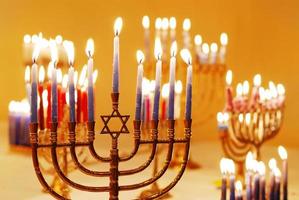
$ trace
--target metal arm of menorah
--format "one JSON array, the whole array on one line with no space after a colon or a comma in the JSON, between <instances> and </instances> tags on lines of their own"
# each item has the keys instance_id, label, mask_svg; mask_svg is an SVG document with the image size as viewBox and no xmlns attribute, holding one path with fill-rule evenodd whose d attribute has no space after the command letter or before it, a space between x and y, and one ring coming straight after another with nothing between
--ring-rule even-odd
<instances>
[{"instance_id":1,"label":"metal arm of menorah","mask_svg":"<svg viewBox=\"0 0 299 200\"><path fill-rule=\"evenodd\" d=\"M185 144L185 149L182 164L180 169L173 181L159 192L145 198L146 199L154 199L163 195L173 188L178 182L184 173L188 160L191 135L191 120L185 120L185 134L184 138L175 138L174 120L169 120L167 132L169 138L165 139L159 139L158 121L152 121L151 134L151 139L145 140L141 139L140 121L134 121L134 132L135 146L131 154L121 157L118 152L118 139L121 134L129 133L126 124L129 118L129 115L121 115L118 109L118 105L119 93L112 93L112 98L113 110L111 115L102 115L101 117L104 123L104 127L101 132L101 134L110 134L112 143L109 157L100 157L95 151L94 145L95 135L95 122L88 122L88 135L87 142L76 142L76 123L69 123L69 143L57 143L57 123L51 123L51 136L49 144L40 144L38 140L38 123L30 123L30 139L32 147L32 158L36 174L41 184L47 192L49 192L55 199L67 199L56 192L49 186L41 172L37 153L39 148L50 148L51 152L52 160L55 170L61 179L70 186L81 191L94 192L109 192L110 199L113 200L118 199L119 191L129 190L133 190L147 186L153 183L163 176L167 170L172 159L173 148L174 144L180 143ZM57 148L61 147L65 147L69 148L72 159L80 171L90 176L97 177L110 177L110 182L109 186L89 186L74 182L65 175L58 162ZM147 168L153 160L156 153L157 144L168 144L168 149L164 165L160 171L152 177L142 182L128 185L119 185L118 180L120 176L132 175L140 172ZM109 171L96 171L90 170L83 166L79 161L76 154L76 147L88 147L93 156L101 161L108 162L110 163L110 167ZM140 166L133 169L123 170L119 170L119 163L122 162L127 161L134 157L137 153L140 145L152 145L152 150L148 159ZM108 123L111 118L117 118L121 120L122 126L119 131L110 130Z\"/></svg>"}]
</instances>

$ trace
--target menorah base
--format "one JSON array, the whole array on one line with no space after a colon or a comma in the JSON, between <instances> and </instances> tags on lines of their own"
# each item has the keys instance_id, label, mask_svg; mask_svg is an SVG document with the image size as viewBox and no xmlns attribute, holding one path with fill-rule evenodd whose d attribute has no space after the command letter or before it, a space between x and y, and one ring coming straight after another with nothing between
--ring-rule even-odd
<instances>
[{"instance_id":1,"label":"menorah base","mask_svg":"<svg viewBox=\"0 0 299 200\"><path fill-rule=\"evenodd\" d=\"M147 197L154 195L152 194L156 194L160 192L161 192L161 190L156 182L153 184L152 184L151 188L146 190L142 191L139 197L139 199L144 200L142 199L147 199ZM169 193L167 193L162 196L156 199L160 199L160 200L164 199L168 199L172 197L173 196Z\"/></svg>"}]
</instances>

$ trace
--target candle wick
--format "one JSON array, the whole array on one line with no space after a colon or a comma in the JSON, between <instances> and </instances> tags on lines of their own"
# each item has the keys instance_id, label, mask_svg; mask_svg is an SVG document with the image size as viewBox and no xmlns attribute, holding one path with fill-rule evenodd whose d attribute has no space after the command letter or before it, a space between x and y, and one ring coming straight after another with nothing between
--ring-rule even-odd
<instances>
[{"instance_id":1,"label":"candle wick","mask_svg":"<svg viewBox=\"0 0 299 200\"><path fill-rule=\"evenodd\" d=\"M89 58L91 58L92 57L91 52L92 51L88 51Z\"/></svg>"}]
</instances>

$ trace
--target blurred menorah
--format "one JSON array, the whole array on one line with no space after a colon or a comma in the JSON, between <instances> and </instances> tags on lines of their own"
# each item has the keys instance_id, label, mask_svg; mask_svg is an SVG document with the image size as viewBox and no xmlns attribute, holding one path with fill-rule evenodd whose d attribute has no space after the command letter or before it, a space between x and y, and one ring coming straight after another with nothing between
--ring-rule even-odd
<instances>
[{"instance_id":1,"label":"blurred menorah","mask_svg":"<svg viewBox=\"0 0 299 200\"><path fill-rule=\"evenodd\" d=\"M237 94L234 98L231 85L232 79L232 73L229 69L226 76L226 81L227 85L226 92L227 97L226 100L226 105L224 111L217 114L218 127L223 150L225 155L239 164L238 173L243 176L244 163L247 154L250 150L256 154L257 159L260 159L261 155L261 147L264 143L277 135L281 129L284 113L285 90L282 84L275 85L271 80L269 83L269 88L267 89L261 87L261 77L258 73L254 78L254 85L249 96L249 82L244 80L243 84L239 83L236 89Z\"/></svg>"}]
</instances>

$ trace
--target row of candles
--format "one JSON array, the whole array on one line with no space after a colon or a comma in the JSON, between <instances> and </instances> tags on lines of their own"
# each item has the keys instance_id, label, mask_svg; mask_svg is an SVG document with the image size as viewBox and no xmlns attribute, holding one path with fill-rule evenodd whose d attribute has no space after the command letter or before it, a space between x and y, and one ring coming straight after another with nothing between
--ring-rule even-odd
<instances>
[{"instance_id":1,"label":"row of candles","mask_svg":"<svg viewBox=\"0 0 299 200\"><path fill-rule=\"evenodd\" d=\"M47 106L51 108L50 121L53 122L58 122L58 89L58 70L56 66L58 59L56 43L50 41L49 45L51 52L51 77L50 82L51 88L48 92L48 96L50 94L51 105ZM32 123L38 123L38 95L39 91L38 70L37 60L40 52L40 43L38 42L34 49L32 57L33 64L31 68L31 88L30 95L31 113L30 118ZM94 44L92 39L88 39L86 47L86 53L88 57L87 68L87 121L94 121L94 91L93 62ZM65 47L67 51L69 67L68 76L68 102L70 110L69 118L70 122L76 122L75 103L75 85L74 81L75 71L73 66L74 60L74 46L72 42L66 42ZM122 26L122 18L118 17L115 21L114 25L113 58L112 91L114 93L119 93L119 70L120 66L119 57L119 37ZM175 93L175 77L176 61L177 45L174 40L171 47L170 69L169 76L169 90L167 110L168 112L167 118L173 121L175 107L174 103ZM138 70L137 75L136 98L135 120L141 120L143 92L142 89L144 54L138 49L137 54ZM155 52L157 61L156 66L156 72L154 98L152 116L153 121L159 119L160 90L162 63L162 49L160 49ZM186 97L186 104L185 119L191 119L192 78L192 74L191 53L186 49L184 49L180 52L182 57L188 66L187 70ZM42 101L40 101L39 105L43 105Z\"/></svg>"},{"instance_id":2,"label":"row of candles","mask_svg":"<svg viewBox=\"0 0 299 200\"><path fill-rule=\"evenodd\" d=\"M248 152L246 159L246 177L245 179L246 191L243 192L242 182L239 180L236 181L235 174L235 166L233 161L226 158L222 158L220 162L220 167L222 175L221 200L227 200L227 193L228 187L230 192L229 197L230 200L243 200L243 197L246 196L245 200L263 200L267 199L272 200L279 200L282 196L284 200L288 200L288 155L286 149L282 146L278 146L278 152L280 157L282 161L282 173L277 165L277 161L273 158L270 159L268 164L270 169L270 179L267 192L266 176L265 178L266 171L266 167L264 162L255 160L252 152ZM281 186L284 189L281 193ZM227 186L227 182L229 182L229 187Z\"/></svg>"},{"instance_id":3,"label":"row of candles","mask_svg":"<svg viewBox=\"0 0 299 200\"><path fill-rule=\"evenodd\" d=\"M197 61L201 64L215 64L217 63L224 64L226 55L228 41L228 37L226 33L221 33L220 38L220 48L216 42L213 42L209 45L208 43L204 42L202 37L200 34L196 34L194 38L194 44ZM172 42L176 41L176 27L177 23L175 17L170 17L169 19L165 17L161 18L159 17L155 19L155 38L160 38L162 42L163 52L167 51L166 50L168 38ZM182 35L183 37L183 47L187 49L191 50L192 46L192 42L190 34L191 24L191 20L188 18L184 18L182 27L183 29ZM147 15L142 18L142 24L144 31L145 49L147 59L150 57L150 19Z\"/></svg>"}]
</instances>

